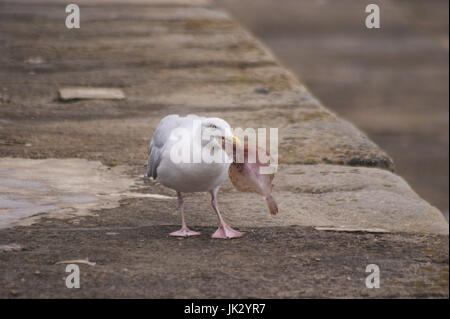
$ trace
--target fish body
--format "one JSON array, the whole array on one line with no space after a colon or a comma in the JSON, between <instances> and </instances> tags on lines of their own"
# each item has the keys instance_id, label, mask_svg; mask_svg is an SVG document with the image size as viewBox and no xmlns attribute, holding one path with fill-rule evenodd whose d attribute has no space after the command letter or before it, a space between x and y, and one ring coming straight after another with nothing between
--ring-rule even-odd
<instances>
[{"instance_id":1,"label":"fish body","mask_svg":"<svg viewBox=\"0 0 450 319\"><path fill-rule=\"evenodd\" d=\"M272 195L272 182L275 174L261 174L260 169L263 166L268 166L268 163L263 163L259 160L258 151L245 146L243 150L243 157L238 155L239 151L236 151L233 157L233 162L229 168L228 173L230 180L237 190L244 192L249 192L258 194L264 197L267 203L269 210L272 215L276 215L278 212L278 207L276 202ZM257 148L260 152L263 150ZM254 159L251 161L248 159Z\"/></svg>"}]
</instances>

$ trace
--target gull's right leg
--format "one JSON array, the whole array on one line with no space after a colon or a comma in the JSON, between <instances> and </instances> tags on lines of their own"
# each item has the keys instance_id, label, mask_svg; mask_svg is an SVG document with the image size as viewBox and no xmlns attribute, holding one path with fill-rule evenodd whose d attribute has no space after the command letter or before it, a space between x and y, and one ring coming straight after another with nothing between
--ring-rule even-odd
<instances>
[{"instance_id":1,"label":"gull's right leg","mask_svg":"<svg viewBox=\"0 0 450 319\"><path fill-rule=\"evenodd\" d=\"M189 229L186 224L185 222L184 213L184 203L183 198L181 192L177 192L178 199L178 203L181 214L181 218L182 226L180 230L170 233L170 236L183 237L193 236L196 235L200 235L200 232L196 232Z\"/></svg>"},{"instance_id":2,"label":"gull's right leg","mask_svg":"<svg viewBox=\"0 0 450 319\"><path fill-rule=\"evenodd\" d=\"M233 229L227 224L225 222L222 217L218 207L217 198L217 193L219 188L218 187L216 188L210 192L211 194L211 204L218 217L219 221L219 227L212 236L212 238L219 238L223 239L230 238L238 238L243 236L244 235L240 232Z\"/></svg>"}]
</instances>

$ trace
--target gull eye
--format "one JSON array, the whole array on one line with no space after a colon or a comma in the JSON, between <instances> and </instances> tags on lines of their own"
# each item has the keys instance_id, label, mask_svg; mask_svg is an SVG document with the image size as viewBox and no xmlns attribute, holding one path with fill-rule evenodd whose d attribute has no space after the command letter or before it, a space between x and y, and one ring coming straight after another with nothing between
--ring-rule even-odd
<instances>
[{"instance_id":1,"label":"gull eye","mask_svg":"<svg viewBox=\"0 0 450 319\"><path fill-rule=\"evenodd\" d=\"M218 127L216 125L212 124L211 125L210 123L209 128L215 129Z\"/></svg>"}]
</instances>

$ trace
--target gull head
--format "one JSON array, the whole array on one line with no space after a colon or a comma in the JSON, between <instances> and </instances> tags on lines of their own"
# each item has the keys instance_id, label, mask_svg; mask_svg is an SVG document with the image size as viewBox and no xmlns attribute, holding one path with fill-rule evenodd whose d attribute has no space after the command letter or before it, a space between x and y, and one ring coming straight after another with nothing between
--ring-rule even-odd
<instances>
[{"instance_id":1,"label":"gull head","mask_svg":"<svg viewBox=\"0 0 450 319\"><path fill-rule=\"evenodd\" d=\"M202 146L212 142L218 147L224 148L227 144L232 146L241 144L239 139L233 135L230 125L224 120L219 118L207 118L202 121L201 125L202 133Z\"/></svg>"}]
</instances>

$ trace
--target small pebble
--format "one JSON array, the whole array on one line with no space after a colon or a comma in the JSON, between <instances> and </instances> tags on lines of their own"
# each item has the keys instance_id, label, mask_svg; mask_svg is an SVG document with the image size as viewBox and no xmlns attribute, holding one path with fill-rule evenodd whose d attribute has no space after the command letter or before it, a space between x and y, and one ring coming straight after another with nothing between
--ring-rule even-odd
<instances>
[{"instance_id":1,"label":"small pebble","mask_svg":"<svg viewBox=\"0 0 450 319\"><path fill-rule=\"evenodd\" d=\"M270 90L264 87L259 88L255 89L255 92L261 94L269 94L270 92Z\"/></svg>"},{"instance_id":2,"label":"small pebble","mask_svg":"<svg viewBox=\"0 0 450 319\"><path fill-rule=\"evenodd\" d=\"M362 289L360 292L361 296L369 296L369 292L365 289Z\"/></svg>"}]
</instances>

